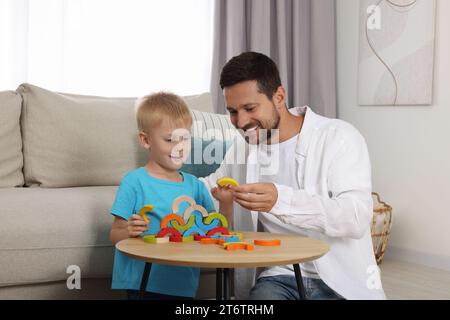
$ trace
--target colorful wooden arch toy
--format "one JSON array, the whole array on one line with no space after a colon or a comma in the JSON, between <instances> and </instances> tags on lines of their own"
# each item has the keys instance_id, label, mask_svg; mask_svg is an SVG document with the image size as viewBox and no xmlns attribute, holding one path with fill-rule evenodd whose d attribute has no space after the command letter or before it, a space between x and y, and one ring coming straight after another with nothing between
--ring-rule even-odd
<instances>
[{"instance_id":1,"label":"colorful wooden arch toy","mask_svg":"<svg viewBox=\"0 0 450 320\"><path fill-rule=\"evenodd\" d=\"M184 222L181 224L179 220L172 220L171 223L174 228L181 232L183 232L189 229L194 225L196 218L195 216L190 216L186 224L184 221L181 217L181 216L176 215L182 219L180 220Z\"/></svg>"},{"instance_id":2,"label":"colorful wooden arch toy","mask_svg":"<svg viewBox=\"0 0 450 320\"><path fill-rule=\"evenodd\" d=\"M235 186L239 186L239 183L234 179L230 177L224 177L219 179L215 182L220 186L224 186L228 185Z\"/></svg>"},{"instance_id":3,"label":"colorful wooden arch toy","mask_svg":"<svg viewBox=\"0 0 450 320\"><path fill-rule=\"evenodd\" d=\"M182 237L180 233L176 229L167 227L162 229L161 229L156 236L157 238L161 238L166 236L167 235L175 236L178 237Z\"/></svg>"},{"instance_id":4,"label":"colorful wooden arch toy","mask_svg":"<svg viewBox=\"0 0 450 320\"><path fill-rule=\"evenodd\" d=\"M205 235L195 234L194 235L194 240L197 241L201 241L203 239L210 239L210 237Z\"/></svg>"},{"instance_id":5,"label":"colorful wooden arch toy","mask_svg":"<svg viewBox=\"0 0 450 320\"><path fill-rule=\"evenodd\" d=\"M195 221L196 226L199 229L205 232L206 232L213 229L218 226L221 221L216 219L217 220L213 220L209 225L203 223L203 214L197 211L193 211L190 216L195 216L196 218L196 223Z\"/></svg>"},{"instance_id":6,"label":"colorful wooden arch toy","mask_svg":"<svg viewBox=\"0 0 450 320\"><path fill-rule=\"evenodd\" d=\"M217 227L207 232L207 236L211 236L210 237L218 233L221 233L223 235L228 235L229 233L228 229L227 229L223 227Z\"/></svg>"},{"instance_id":7,"label":"colorful wooden arch toy","mask_svg":"<svg viewBox=\"0 0 450 320\"><path fill-rule=\"evenodd\" d=\"M221 223L223 228L228 228L228 222L225 216L221 214L216 212L211 212L204 220L204 224L208 225L212 224L211 223L214 219L218 219Z\"/></svg>"},{"instance_id":8,"label":"colorful wooden arch toy","mask_svg":"<svg viewBox=\"0 0 450 320\"><path fill-rule=\"evenodd\" d=\"M173 213L172 213L163 217L160 224L160 228L162 229L168 227L169 221L170 223L173 219L182 225L186 224L185 223L182 217L177 214ZM172 224L173 228L174 227L173 225L173 221Z\"/></svg>"},{"instance_id":9,"label":"colorful wooden arch toy","mask_svg":"<svg viewBox=\"0 0 450 320\"><path fill-rule=\"evenodd\" d=\"M185 231L184 230L183 236L187 236L191 235L195 236L196 235L202 236L206 236L206 235L205 231L201 229L196 225L194 224L191 228Z\"/></svg>"},{"instance_id":10,"label":"colorful wooden arch toy","mask_svg":"<svg viewBox=\"0 0 450 320\"><path fill-rule=\"evenodd\" d=\"M172 212L175 213L179 213L179 205L183 202L188 202L190 206L195 206L196 204L196 202L191 197L187 196L180 196L175 199L172 204Z\"/></svg>"},{"instance_id":11,"label":"colorful wooden arch toy","mask_svg":"<svg viewBox=\"0 0 450 320\"><path fill-rule=\"evenodd\" d=\"M185 210L184 215L184 219L187 220L188 220L192 212L197 211L201 213L203 217L208 217L208 213L205 208L200 205L194 204L196 205L192 205Z\"/></svg>"},{"instance_id":12,"label":"colorful wooden arch toy","mask_svg":"<svg viewBox=\"0 0 450 320\"><path fill-rule=\"evenodd\" d=\"M146 204L148 205L145 205L140 209L139 214L146 223L149 224L150 220L147 215L147 213L149 213L153 212L154 208L154 206L150 204Z\"/></svg>"}]
</instances>

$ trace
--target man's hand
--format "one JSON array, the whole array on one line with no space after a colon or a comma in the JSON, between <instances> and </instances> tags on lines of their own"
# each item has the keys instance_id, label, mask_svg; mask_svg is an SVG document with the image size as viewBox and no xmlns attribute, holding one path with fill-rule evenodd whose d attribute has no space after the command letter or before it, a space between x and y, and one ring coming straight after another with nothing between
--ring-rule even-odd
<instances>
[{"instance_id":1,"label":"man's hand","mask_svg":"<svg viewBox=\"0 0 450 320\"><path fill-rule=\"evenodd\" d=\"M273 183L253 183L251 184L246 184L235 187L231 187L234 193L234 200L244 208L253 211L270 212L276 203L278 198L278 191Z\"/></svg>"}]
</instances>

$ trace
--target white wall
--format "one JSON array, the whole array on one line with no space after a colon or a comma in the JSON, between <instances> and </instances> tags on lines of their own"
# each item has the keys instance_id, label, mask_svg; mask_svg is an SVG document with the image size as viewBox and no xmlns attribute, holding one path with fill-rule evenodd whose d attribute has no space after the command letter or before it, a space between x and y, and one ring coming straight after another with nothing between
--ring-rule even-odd
<instances>
[{"instance_id":1,"label":"white wall","mask_svg":"<svg viewBox=\"0 0 450 320\"><path fill-rule=\"evenodd\" d=\"M429 265L450 270L450 0L438 1L437 15L434 101L432 106L420 107L358 107L357 93L358 83L359 0L337 0L338 104L338 114L340 118L354 124L365 137L371 154L373 178L373 190L379 193L385 201L393 206L394 220L391 237L386 255L400 259Z\"/></svg>"}]
</instances>

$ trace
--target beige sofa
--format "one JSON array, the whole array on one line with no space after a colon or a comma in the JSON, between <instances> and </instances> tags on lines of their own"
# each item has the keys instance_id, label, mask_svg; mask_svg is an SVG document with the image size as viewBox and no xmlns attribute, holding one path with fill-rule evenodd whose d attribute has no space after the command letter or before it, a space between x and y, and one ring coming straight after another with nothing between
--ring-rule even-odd
<instances>
[{"instance_id":1,"label":"beige sofa","mask_svg":"<svg viewBox=\"0 0 450 320\"><path fill-rule=\"evenodd\" d=\"M110 290L114 248L108 239L112 217L109 213L118 185L124 173L145 163L146 155L138 146L134 116L134 98L109 98L57 93L24 83L15 91L0 92L0 299L110 299L125 298L124 292ZM212 104L210 94L184 97L192 110L195 122L193 137L201 137L203 130L213 127L223 131L232 128L227 116L212 114ZM215 271L203 269L197 298L210 298L215 296ZM79 266L81 273L81 289L68 290L66 282L71 273L67 272L70 265ZM214 168L202 166L203 173Z\"/></svg>"}]
</instances>

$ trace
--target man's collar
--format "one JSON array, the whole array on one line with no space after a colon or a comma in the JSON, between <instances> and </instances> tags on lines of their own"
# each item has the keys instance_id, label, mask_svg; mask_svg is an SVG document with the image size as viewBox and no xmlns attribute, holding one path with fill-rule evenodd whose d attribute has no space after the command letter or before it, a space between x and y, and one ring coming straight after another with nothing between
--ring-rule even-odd
<instances>
[{"instance_id":1,"label":"man's collar","mask_svg":"<svg viewBox=\"0 0 450 320\"><path fill-rule=\"evenodd\" d=\"M291 114L296 115L304 115L303 124L299 136L295 152L299 155L305 157L308 149L309 143L311 139L312 134L315 129L319 116L313 112L309 106L303 106L301 107L296 107L288 109Z\"/></svg>"}]
</instances>

